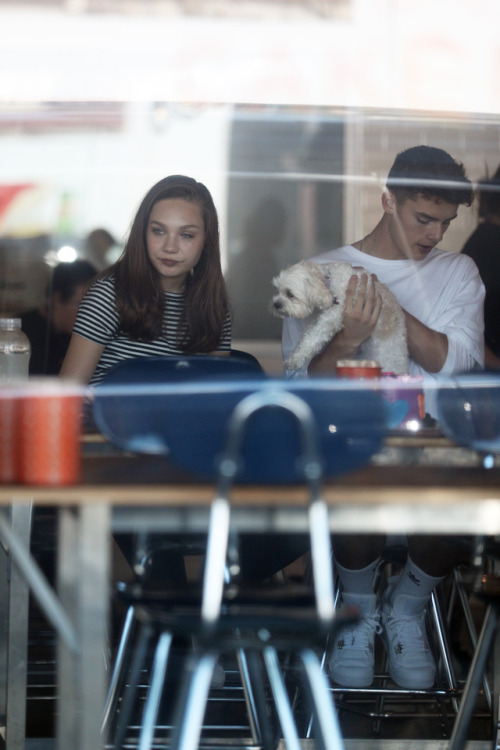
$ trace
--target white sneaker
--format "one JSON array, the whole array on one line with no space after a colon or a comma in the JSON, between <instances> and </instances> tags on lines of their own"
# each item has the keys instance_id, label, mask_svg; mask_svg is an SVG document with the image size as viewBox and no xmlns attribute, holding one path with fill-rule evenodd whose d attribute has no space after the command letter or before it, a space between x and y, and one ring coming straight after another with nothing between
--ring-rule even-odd
<instances>
[{"instance_id":1,"label":"white sneaker","mask_svg":"<svg viewBox=\"0 0 500 750\"><path fill-rule=\"evenodd\" d=\"M389 673L393 681L401 687L408 689L428 689L434 684L436 668L426 635L425 616L425 609L428 598L414 597L400 594L396 596L392 602L387 597L382 605L381 614L381 621L383 632L383 637L389 660Z\"/></svg>"},{"instance_id":2,"label":"white sneaker","mask_svg":"<svg viewBox=\"0 0 500 750\"><path fill-rule=\"evenodd\" d=\"M359 609L361 617L359 621L341 628L336 634L333 648L329 656L328 669L331 678L337 683L345 687L367 687L372 684L374 677L374 646L375 634L381 632L376 595L365 595L344 593L342 597L343 607L355 607Z\"/></svg>"}]
</instances>

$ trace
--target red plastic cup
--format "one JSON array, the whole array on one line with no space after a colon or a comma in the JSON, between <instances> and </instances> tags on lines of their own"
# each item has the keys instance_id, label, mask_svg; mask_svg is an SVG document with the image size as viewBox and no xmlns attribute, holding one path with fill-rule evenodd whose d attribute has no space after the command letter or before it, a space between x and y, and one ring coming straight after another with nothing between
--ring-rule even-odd
<instances>
[{"instance_id":1,"label":"red plastic cup","mask_svg":"<svg viewBox=\"0 0 500 750\"><path fill-rule=\"evenodd\" d=\"M56 378L33 378L26 387L20 402L20 430L18 439L20 458L20 482L32 485L69 485L78 483L81 478L81 421L83 397L83 388L74 382Z\"/></svg>"},{"instance_id":2,"label":"red plastic cup","mask_svg":"<svg viewBox=\"0 0 500 750\"><path fill-rule=\"evenodd\" d=\"M14 483L19 481L20 474L19 447L19 414L20 400L12 386L0 387L0 483Z\"/></svg>"},{"instance_id":3,"label":"red plastic cup","mask_svg":"<svg viewBox=\"0 0 500 750\"><path fill-rule=\"evenodd\" d=\"M337 360L336 371L337 376L343 378L366 379L371 379L380 378L382 370L380 365L378 362L371 360Z\"/></svg>"}]
</instances>

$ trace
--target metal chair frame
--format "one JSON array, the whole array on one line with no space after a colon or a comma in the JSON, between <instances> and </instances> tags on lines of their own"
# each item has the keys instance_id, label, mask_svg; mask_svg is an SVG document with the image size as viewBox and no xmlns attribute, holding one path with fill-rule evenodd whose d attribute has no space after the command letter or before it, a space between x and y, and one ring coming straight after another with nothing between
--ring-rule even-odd
<instances>
[{"instance_id":1,"label":"metal chair frame","mask_svg":"<svg viewBox=\"0 0 500 750\"><path fill-rule=\"evenodd\" d=\"M500 377L498 372L473 372L453 376L442 382L437 398L438 418L442 432L456 442L476 450L485 470L494 466L494 457L500 453ZM474 563L479 579L485 584L486 611L479 638L476 633L472 617L467 617L467 626L474 649L474 654L461 699L458 714L454 724L449 746L450 750L462 750L465 746L470 723L481 686L491 711L492 736L491 741L492 750L500 748L500 732L499 717L500 689L498 676L500 669L500 640L498 628L499 603L498 574L491 576L487 573L483 576L488 557L486 537L481 537L476 540ZM486 670L488 660L493 651L492 683L487 682ZM456 573L456 580L458 594L463 600L465 596ZM493 558L499 563L498 544L494 544ZM478 591L482 591L483 586L477 585Z\"/></svg>"},{"instance_id":2,"label":"metal chair frame","mask_svg":"<svg viewBox=\"0 0 500 750\"><path fill-rule=\"evenodd\" d=\"M253 665L262 657L265 679L269 682L284 738L290 747L299 748L299 736L281 670L277 646L297 651L303 675L311 697L320 744L333 749L342 747L342 740L325 678L313 648L315 632L322 637L336 625L330 562L331 558L328 513L320 494L325 462L331 475L361 465L379 447L385 428L385 411L377 394L367 394L369 406L361 416L355 408L346 413L345 398L334 400L340 428L340 433L324 395L332 385L318 380L314 385L280 380L254 381L225 386L220 397L224 402L225 452L217 467L218 491L211 506L201 607L193 631L198 646L191 655L192 667L187 670L176 719L172 747L193 750L198 746L211 677L217 654L229 646L251 657ZM262 634L273 622L272 612L257 598L245 616L245 607L224 598L226 557L229 553L229 569L236 570L239 564L230 556L238 547L231 542L229 492L234 482L249 476L252 481L297 481L297 476L310 487L310 500L308 513L311 542L315 605L313 616L304 622L286 609L279 623L291 618L296 635L285 637L279 627L270 642L262 642ZM291 416L298 432L300 463L278 458L270 468L255 460L247 439L248 425L258 421L263 412L287 443L290 425L279 424L279 413ZM175 622L154 612L150 622L144 617L143 639L147 639L152 622L158 623L162 634L143 717L140 744L141 750L151 745ZM170 459L180 466L192 461L196 450L185 452L172 436L156 435L152 441L150 431L141 446L144 451L157 447L160 452L168 445ZM251 714L261 731L261 741L266 748L275 744L276 737L265 713L258 709ZM239 633L242 621L249 627L253 637L242 641ZM193 471L207 472L208 463L203 457ZM190 405L201 384L190 383ZM339 455L332 458L331 439L339 448ZM200 389L215 394L219 388L210 389L206 383ZM205 392L198 404L206 405L209 401ZM367 427L370 416L375 427L370 431ZM360 394L355 392L355 405L359 407ZM211 445L210 450L220 453L218 446ZM138 445L133 434L126 438ZM304 627L307 632L307 647L304 643ZM319 433L318 417L323 421ZM180 385L179 394L186 393Z\"/></svg>"},{"instance_id":3,"label":"metal chair frame","mask_svg":"<svg viewBox=\"0 0 500 750\"><path fill-rule=\"evenodd\" d=\"M337 710L361 714L374 720L374 733L380 732L381 723L384 719L401 718L402 714L386 708L387 699L398 704L412 700L423 704L437 701L438 713L441 717L443 725L450 735L451 729L448 720L447 704L452 707L453 717L457 714L459 707L458 698L462 690L455 673L451 648L447 631L448 621L447 615L451 606L451 599L447 610L438 591L431 594L427 617L428 626L432 629L433 641L437 652L440 681L437 686L424 690L411 690L391 684L386 670L387 658L383 653L380 672L375 675L374 685L367 688L347 688L330 683L330 692L334 696ZM454 582L454 587L459 593L466 619L471 622L470 609L466 600L461 582L456 571ZM328 652L328 642L322 654L321 665L325 672ZM306 738L312 737L313 720L310 716L305 734ZM417 717L424 718L437 715L420 712ZM336 602L341 591L336 583ZM411 712L407 716L415 717L415 713ZM368 703L372 708L364 708Z\"/></svg>"},{"instance_id":4,"label":"metal chair frame","mask_svg":"<svg viewBox=\"0 0 500 750\"><path fill-rule=\"evenodd\" d=\"M265 377L257 358L238 350L230 350L231 358L209 357L150 357L127 361L114 367L106 378L106 385L114 383L120 385L161 383L163 379L182 381L192 378L200 378L225 374L235 377ZM137 628L137 607L133 604L128 607L119 641L107 693L102 722L102 733L104 737L117 732L121 742L125 733L125 726L115 726L118 706L132 658ZM133 568L138 582L143 581L149 562L158 550L170 549L169 545L154 543L148 533L140 532L137 536ZM245 654L239 652L237 659L252 737L257 745L260 741L260 732L255 710L255 698L249 682ZM153 683L156 695L160 681L162 659L168 658L168 650L165 646L169 639L161 635L153 669ZM154 711L150 702L144 718L144 726L140 733L140 747L147 746L151 741L151 723L158 712L158 708ZM123 449L130 442L130 433L123 435L119 424L117 432L112 431L109 437ZM144 661L147 642L153 637L152 628L143 631L143 640L138 647ZM193 554L191 546L188 542L176 545L183 554ZM107 422L101 413L98 418L101 427ZM204 551L199 546L193 553L201 555ZM143 452L144 446L140 445L135 448Z\"/></svg>"},{"instance_id":5,"label":"metal chair frame","mask_svg":"<svg viewBox=\"0 0 500 750\"><path fill-rule=\"evenodd\" d=\"M484 671L488 654L494 649L495 664L500 673L500 644L493 649L497 618L496 603L490 603L479 637L473 622L465 585L460 570L455 569L452 574L453 584L449 603L443 602L439 589L431 594L428 616L438 653L442 684L425 691L412 691L387 684L383 666L381 675L377 676L383 685L362 689L331 686L331 691L336 699L337 709L341 706L342 697L373 696L375 708L369 715L375 722L375 729L379 730L382 718L392 718L384 709L387 698L417 699L421 701L438 700L444 727L450 739L450 750L461 750L464 746L467 730L474 712L476 698L481 689L487 706L491 712L494 748L500 747L499 702L498 680L491 686ZM492 454L500 452L500 378L498 373L469 373L442 380L438 394L438 422L443 432L456 442L476 449L486 469L493 464ZM459 600L470 640L473 654L469 675L465 684L457 679L448 635L451 613L455 598ZM484 562L484 552L481 548L481 540L476 540L476 551L473 556L475 565L481 567ZM451 706L453 719L450 726L447 706ZM483 717L485 712L479 709L478 716ZM492 674L497 677L494 668Z\"/></svg>"}]
</instances>

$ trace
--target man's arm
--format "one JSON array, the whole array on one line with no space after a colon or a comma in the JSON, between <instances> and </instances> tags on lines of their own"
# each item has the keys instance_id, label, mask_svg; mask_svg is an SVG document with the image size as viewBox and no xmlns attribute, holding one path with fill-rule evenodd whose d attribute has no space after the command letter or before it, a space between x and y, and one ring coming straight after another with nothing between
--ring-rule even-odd
<instances>
[{"instance_id":1,"label":"man's arm","mask_svg":"<svg viewBox=\"0 0 500 750\"><path fill-rule=\"evenodd\" d=\"M487 346L485 346L485 369L493 369L500 370L500 358Z\"/></svg>"},{"instance_id":2,"label":"man's arm","mask_svg":"<svg viewBox=\"0 0 500 750\"><path fill-rule=\"evenodd\" d=\"M375 293L374 283L367 289L368 275L351 277L347 288L343 328L331 341L311 362L307 371L311 375L335 372L336 360L355 357L360 346L372 333L378 319L382 304L380 296ZM404 310L409 354L412 359L429 373L439 372L445 364L448 353L448 339L446 334L434 330L426 326L408 312Z\"/></svg>"},{"instance_id":3,"label":"man's arm","mask_svg":"<svg viewBox=\"0 0 500 750\"><path fill-rule=\"evenodd\" d=\"M438 373L443 376L484 367L484 329L483 316L484 288L476 267L470 258L454 253L447 253L438 257L444 265L434 264L433 269L438 281L433 289L433 278L428 275L429 295L435 296L435 306L427 310L424 324L420 322L419 303L410 305L412 315L405 312L410 356L422 369L431 374ZM445 277L445 284L441 283Z\"/></svg>"},{"instance_id":4,"label":"man's arm","mask_svg":"<svg viewBox=\"0 0 500 750\"><path fill-rule=\"evenodd\" d=\"M360 277L353 275L350 279L347 287L343 323L343 328L329 343L324 350L311 360L308 369L308 375L318 375L334 372L337 360L354 357L361 344L370 337L376 325L382 306L382 299L375 289L373 282L367 290L368 275L363 273Z\"/></svg>"},{"instance_id":5,"label":"man's arm","mask_svg":"<svg viewBox=\"0 0 500 750\"><path fill-rule=\"evenodd\" d=\"M404 311L407 334L407 341L410 358L418 364L426 371L430 373L436 373L441 371L446 361L448 354L448 338L446 334L434 330L426 326L408 312Z\"/></svg>"},{"instance_id":6,"label":"man's arm","mask_svg":"<svg viewBox=\"0 0 500 750\"><path fill-rule=\"evenodd\" d=\"M409 313L404 310L408 347L410 358L431 374L440 372L446 361L448 353L448 337L443 333L430 329ZM312 360L307 370L310 375L335 372L336 361L340 359L355 357L358 348L371 333L371 319L366 327L361 319L349 319L349 323L346 315L346 327L336 335L323 351ZM360 340L360 339L369 329L369 334Z\"/></svg>"}]
</instances>

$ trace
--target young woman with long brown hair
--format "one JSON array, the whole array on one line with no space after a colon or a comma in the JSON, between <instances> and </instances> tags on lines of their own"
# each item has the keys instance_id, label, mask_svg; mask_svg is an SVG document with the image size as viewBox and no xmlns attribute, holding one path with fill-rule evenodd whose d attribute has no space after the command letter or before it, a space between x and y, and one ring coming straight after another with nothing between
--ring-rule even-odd
<instances>
[{"instance_id":1,"label":"young woman with long brown hair","mask_svg":"<svg viewBox=\"0 0 500 750\"><path fill-rule=\"evenodd\" d=\"M172 354L228 353L231 346L231 317L221 268L218 218L212 197L204 185L189 177L174 175L163 179L153 186L143 198L132 224L128 240L118 261L99 275L85 295L80 307L69 348L61 369L61 376L76 378L83 383L97 384L114 364L133 357Z\"/></svg>"}]
</instances>

